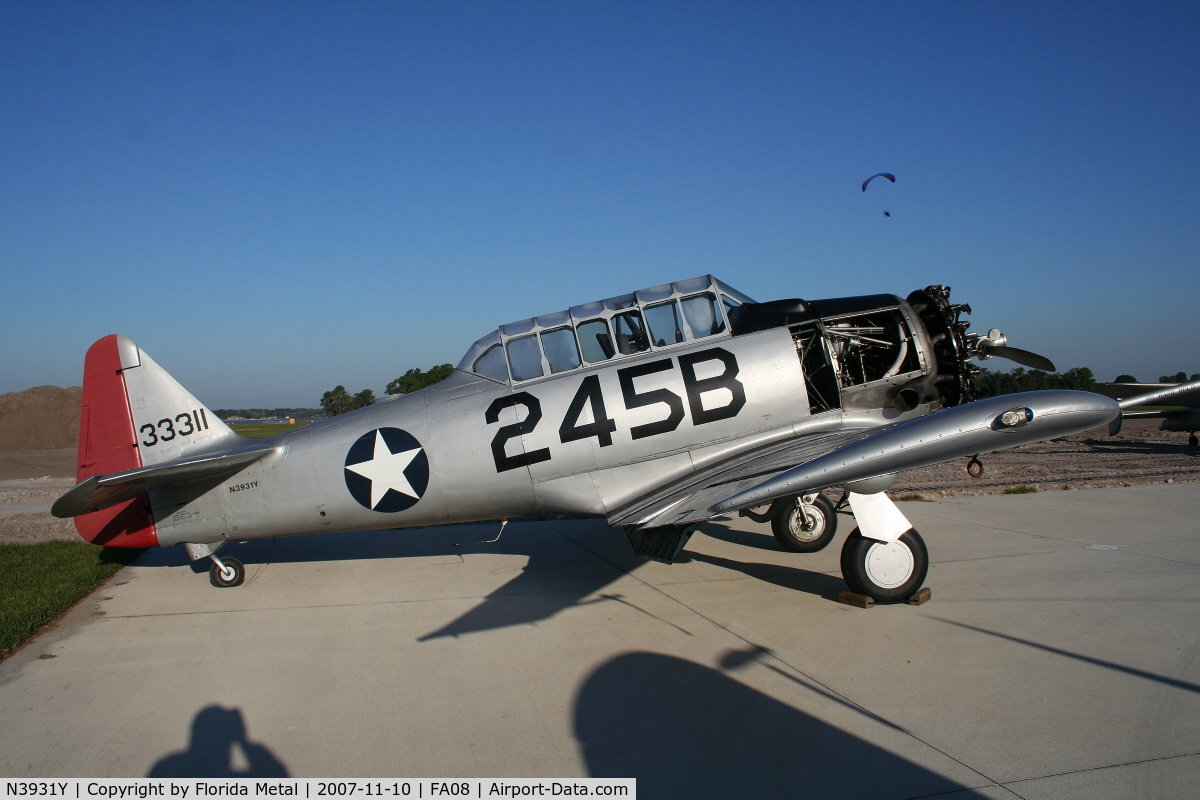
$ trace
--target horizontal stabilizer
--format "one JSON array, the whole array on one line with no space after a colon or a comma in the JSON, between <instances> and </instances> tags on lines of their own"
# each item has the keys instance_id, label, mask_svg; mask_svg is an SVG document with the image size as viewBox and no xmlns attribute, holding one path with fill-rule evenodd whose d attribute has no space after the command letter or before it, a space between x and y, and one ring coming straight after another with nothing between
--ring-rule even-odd
<instances>
[{"instance_id":1,"label":"horizontal stabilizer","mask_svg":"<svg viewBox=\"0 0 1200 800\"><path fill-rule=\"evenodd\" d=\"M278 450L277 446L261 444L213 455L200 456L147 466L104 475L94 475L78 484L58 499L51 508L52 515L62 518L73 517L103 509L164 486L223 475L232 475L247 466Z\"/></svg>"}]
</instances>

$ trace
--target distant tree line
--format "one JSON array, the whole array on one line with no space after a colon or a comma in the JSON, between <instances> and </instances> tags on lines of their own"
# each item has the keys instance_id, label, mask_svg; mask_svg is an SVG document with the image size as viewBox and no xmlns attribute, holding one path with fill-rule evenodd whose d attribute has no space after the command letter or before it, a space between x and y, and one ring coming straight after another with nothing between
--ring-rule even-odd
<instances>
[{"instance_id":1,"label":"distant tree line","mask_svg":"<svg viewBox=\"0 0 1200 800\"><path fill-rule=\"evenodd\" d=\"M1018 392L1052 389L1067 389L1089 391L1093 390L1097 383L1091 370L1085 367L1078 367L1062 373L1049 373L1035 369L1029 370L1019 367L1007 372L1000 372L982 368L973 383L978 398L991 397Z\"/></svg>"},{"instance_id":2,"label":"distant tree line","mask_svg":"<svg viewBox=\"0 0 1200 800\"><path fill-rule=\"evenodd\" d=\"M1051 389L1068 389L1093 391L1097 383L1091 370L1085 367L1075 368L1062 373L1048 373L1037 369L1029 370L1019 367L1007 372L994 371L983 368L973 382L978 399L1017 392ZM1160 376L1158 383L1180 383L1192 380L1200 380L1200 372L1189 376L1181 370L1174 375ZM1141 383L1133 375L1121 374L1115 379L1114 383Z\"/></svg>"},{"instance_id":3,"label":"distant tree line","mask_svg":"<svg viewBox=\"0 0 1200 800\"><path fill-rule=\"evenodd\" d=\"M1183 371L1180 371L1173 375L1168 375L1160 376L1158 383L1181 383L1189 381L1200 380L1200 373L1194 373L1189 376ZM1141 383L1138 379L1128 374L1118 375L1114 383Z\"/></svg>"},{"instance_id":4,"label":"distant tree line","mask_svg":"<svg viewBox=\"0 0 1200 800\"><path fill-rule=\"evenodd\" d=\"M322 416L323 410L319 408L278 408L270 409L256 408L254 409L217 409L212 412L222 420L238 417L249 419L284 418L309 418Z\"/></svg>"},{"instance_id":5,"label":"distant tree line","mask_svg":"<svg viewBox=\"0 0 1200 800\"><path fill-rule=\"evenodd\" d=\"M434 385L450 375L454 368L449 364L442 364L425 371L418 369L410 369L403 375L388 383L385 391L387 395L405 394ZM324 393L320 403L326 417L331 417L374 404L376 398L373 390L367 389L355 394L350 394L343 385L339 385L332 390Z\"/></svg>"}]
</instances>

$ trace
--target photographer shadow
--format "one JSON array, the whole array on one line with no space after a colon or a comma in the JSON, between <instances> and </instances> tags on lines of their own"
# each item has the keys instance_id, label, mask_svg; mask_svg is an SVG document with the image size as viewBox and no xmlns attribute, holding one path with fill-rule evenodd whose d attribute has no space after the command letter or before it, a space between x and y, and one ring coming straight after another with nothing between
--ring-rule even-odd
<instances>
[{"instance_id":1,"label":"photographer shadow","mask_svg":"<svg viewBox=\"0 0 1200 800\"><path fill-rule=\"evenodd\" d=\"M191 739L187 750L165 756L156 763L146 775L150 778L289 778L288 768L265 746L247 741L244 721L240 709L228 709L211 704L197 713L192 722Z\"/></svg>"}]
</instances>

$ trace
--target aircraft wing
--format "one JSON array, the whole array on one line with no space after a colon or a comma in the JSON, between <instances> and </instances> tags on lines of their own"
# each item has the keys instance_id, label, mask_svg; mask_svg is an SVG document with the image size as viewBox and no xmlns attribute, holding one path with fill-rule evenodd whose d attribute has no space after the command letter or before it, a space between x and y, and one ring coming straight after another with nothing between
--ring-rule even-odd
<instances>
[{"instance_id":1,"label":"aircraft wing","mask_svg":"<svg viewBox=\"0 0 1200 800\"><path fill-rule=\"evenodd\" d=\"M1174 409L1135 411L1123 411L1121 416L1125 419L1173 418L1185 416L1196 409L1186 408L1176 408Z\"/></svg>"},{"instance_id":2,"label":"aircraft wing","mask_svg":"<svg viewBox=\"0 0 1200 800\"><path fill-rule=\"evenodd\" d=\"M62 518L78 516L105 508L167 485L223 475L231 475L248 465L281 448L277 445L259 444L217 454L191 457L104 475L95 475L79 483L56 501L51 508L52 515Z\"/></svg>"},{"instance_id":3,"label":"aircraft wing","mask_svg":"<svg viewBox=\"0 0 1200 800\"><path fill-rule=\"evenodd\" d=\"M730 461L722 462L683 479L613 513L607 520L610 525L630 525L645 527L684 523L708 518L707 508L713 504L732 496L788 469L852 443L864 440L879 432L880 427L813 434L773 445Z\"/></svg>"},{"instance_id":4,"label":"aircraft wing","mask_svg":"<svg viewBox=\"0 0 1200 800\"><path fill-rule=\"evenodd\" d=\"M1200 381L1191 381L1186 383L1176 384L1159 383L1155 384L1104 384L1096 386L1095 391L1106 396L1122 401L1122 408L1131 408L1137 405L1147 405L1162 401L1172 405L1191 407L1200 407ZM1132 404L1125 404L1129 400L1136 401ZM1126 414L1127 419L1133 415Z\"/></svg>"},{"instance_id":5,"label":"aircraft wing","mask_svg":"<svg viewBox=\"0 0 1200 800\"><path fill-rule=\"evenodd\" d=\"M1116 435L1121 430L1123 418L1190 418L1196 414L1196 407L1200 405L1200 380L1177 384L1108 384L1097 387L1097 391L1118 400L1122 413L1109 423L1109 435ZM1141 406L1163 403L1185 407L1177 409L1132 411ZM1167 429L1187 430L1191 422L1186 422L1180 427Z\"/></svg>"},{"instance_id":6,"label":"aircraft wing","mask_svg":"<svg viewBox=\"0 0 1200 800\"><path fill-rule=\"evenodd\" d=\"M1117 401L1091 392L1051 390L1004 395L946 409L914 420L871 428L806 436L714 466L658 490L608 516L609 524L641 528L688 524L730 511L758 506L785 497L991 451L1000 450L1080 432L1105 424L1121 413Z\"/></svg>"}]
</instances>

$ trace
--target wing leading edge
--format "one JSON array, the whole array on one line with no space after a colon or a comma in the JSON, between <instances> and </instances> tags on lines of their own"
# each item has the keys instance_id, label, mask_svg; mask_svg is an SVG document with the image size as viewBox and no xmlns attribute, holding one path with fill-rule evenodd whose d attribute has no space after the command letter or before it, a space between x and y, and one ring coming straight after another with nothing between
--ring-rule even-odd
<instances>
[{"instance_id":1,"label":"wing leading edge","mask_svg":"<svg viewBox=\"0 0 1200 800\"><path fill-rule=\"evenodd\" d=\"M708 519L718 514L765 504L777 499L938 463L970 455L1004 449L1088 430L1106 424L1121 412L1115 400L1093 393L1067 390L1050 390L1000 396L946 409L915 420L872 428L809 436L714 467L668 487L609 517L609 524L642 527L681 525Z\"/></svg>"}]
</instances>

